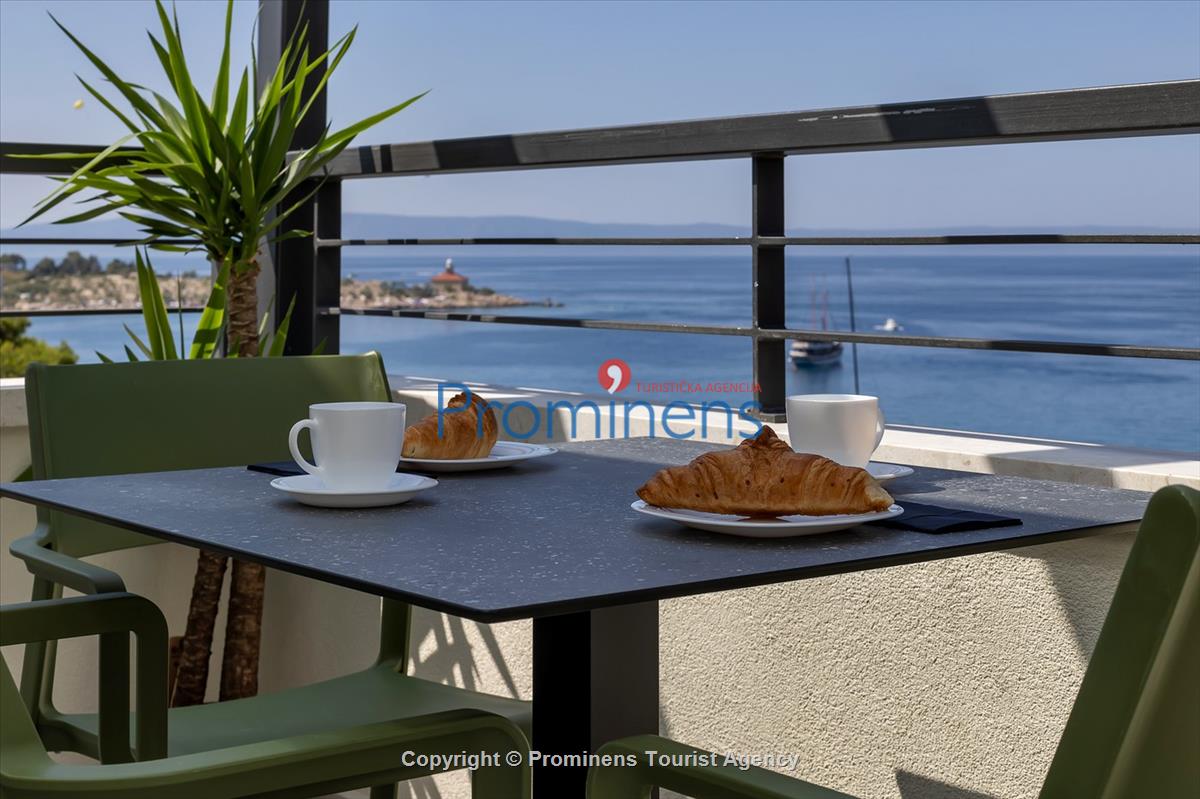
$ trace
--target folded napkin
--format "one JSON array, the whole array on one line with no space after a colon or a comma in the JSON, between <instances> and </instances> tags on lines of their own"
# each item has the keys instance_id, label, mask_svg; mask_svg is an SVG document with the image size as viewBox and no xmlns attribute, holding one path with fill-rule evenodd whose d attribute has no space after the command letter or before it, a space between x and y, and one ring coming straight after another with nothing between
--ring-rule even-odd
<instances>
[{"instance_id":1,"label":"folded napkin","mask_svg":"<svg viewBox=\"0 0 1200 799\"><path fill-rule=\"evenodd\" d=\"M871 525L901 529L931 534L950 533L1022 524L1020 518L950 508L898 499L897 504L904 508L904 513L898 517L870 523Z\"/></svg>"},{"instance_id":2,"label":"folded napkin","mask_svg":"<svg viewBox=\"0 0 1200 799\"><path fill-rule=\"evenodd\" d=\"M294 461L279 461L277 462L271 462L251 464L247 467L249 470L279 476L292 476L306 474Z\"/></svg>"}]
</instances>

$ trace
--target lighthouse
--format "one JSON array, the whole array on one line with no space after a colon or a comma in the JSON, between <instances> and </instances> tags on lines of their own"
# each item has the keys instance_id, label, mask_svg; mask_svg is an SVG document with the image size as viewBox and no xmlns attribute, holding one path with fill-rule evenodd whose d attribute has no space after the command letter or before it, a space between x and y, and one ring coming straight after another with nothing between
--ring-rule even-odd
<instances>
[{"instance_id":1,"label":"lighthouse","mask_svg":"<svg viewBox=\"0 0 1200 799\"><path fill-rule=\"evenodd\" d=\"M455 271L452 258L447 258L445 264L443 272L436 275L431 279L431 283L437 288L447 290L463 290L467 288L469 282L468 278L460 274Z\"/></svg>"}]
</instances>

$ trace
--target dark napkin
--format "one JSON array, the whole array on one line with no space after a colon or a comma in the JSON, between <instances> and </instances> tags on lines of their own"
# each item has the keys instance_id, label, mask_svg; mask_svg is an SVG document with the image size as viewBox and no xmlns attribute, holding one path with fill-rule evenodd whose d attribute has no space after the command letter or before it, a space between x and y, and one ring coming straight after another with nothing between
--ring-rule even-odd
<instances>
[{"instance_id":1,"label":"dark napkin","mask_svg":"<svg viewBox=\"0 0 1200 799\"><path fill-rule=\"evenodd\" d=\"M905 510L899 517L869 523L873 526L880 526L932 534L958 532L1022 524L1019 518L938 506L904 500L895 500Z\"/></svg>"},{"instance_id":2,"label":"dark napkin","mask_svg":"<svg viewBox=\"0 0 1200 799\"><path fill-rule=\"evenodd\" d=\"M306 474L294 461L279 461L277 462L270 462L251 464L247 467L249 470L279 476L293 476Z\"/></svg>"}]
</instances>

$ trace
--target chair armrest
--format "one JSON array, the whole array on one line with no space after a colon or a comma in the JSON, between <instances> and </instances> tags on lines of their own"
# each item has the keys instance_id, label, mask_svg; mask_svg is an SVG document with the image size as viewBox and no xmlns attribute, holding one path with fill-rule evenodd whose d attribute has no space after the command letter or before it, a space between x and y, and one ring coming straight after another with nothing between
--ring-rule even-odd
<instances>
[{"instance_id":1,"label":"chair armrest","mask_svg":"<svg viewBox=\"0 0 1200 799\"><path fill-rule=\"evenodd\" d=\"M636 759L636 765L597 766L588 770L587 799L640 799L656 786L700 799L853 799L848 795L761 768L751 766L744 770L734 765L722 765L725 756L692 747L655 735L628 737L605 744L597 751L597 755L618 758L626 763ZM655 753L653 763L648 753Z\"/></svg>"},{"instance_id":2,"label":"chair armrest","mask_svg":"<svg viewBox=\"0 0 1200 799\"><path fill-rule=\"evenodd\" d=\"M45 797L108 799L157 799L163 795L182 798L267 794L282 795L303 786L307 795L389 783L439 773L413 764L409 758L424 754L499 753L501 764L478 769L471 780L491 780L487 796L528 797L531 783L527 740L511 721L483 711L464 709L255 743L152 761L107 766L58 764L48 759L5 777L15 793L24 790ZM521 754L520 765L506 766L503 756L514 750Z\"/></svg>"},{"instance_id":3,"label":"chair armrest","mask_svg":"<svg viewBox=\"0 0 1200 799\"><path fill-rule=\"evenodd\" d=\"M58 552L45 545L45 537L36 532L16 540L10 546L11 554L25 562L26 567L33 575L87 594L116 593L125 591L125 586L121 577L110 570Z\"/></svg>"},{"instance_id":4,"label":"chair armrest","mask_svg":"<svg viewBox=\"0 0 1200 799\"><path fill-rule=\"evenodd\" d=\"M129 746L129 632L137 638L136 703L136 741L138 756L143 760L165 757L167 736L167 625L160 610L146 598L127 593L108 593L17 604L0 607L0 646L94 635L100 635L99 690L99 745L102 763L133 761Z\"/></svg>"}]
</instances>

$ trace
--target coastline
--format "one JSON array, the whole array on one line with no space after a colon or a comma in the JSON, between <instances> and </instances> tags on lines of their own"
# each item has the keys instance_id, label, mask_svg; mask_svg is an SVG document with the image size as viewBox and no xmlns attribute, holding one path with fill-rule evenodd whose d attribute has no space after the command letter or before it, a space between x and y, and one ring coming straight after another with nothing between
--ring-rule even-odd
<instances>
[{"instance_id":1,"label":"coastline","mask_svg":"<svg viewBox=\"0 0 1200 799\"><path fill-rule=\"evenodd\" d=\"M137 310L141 306L136 274L108 274L36 276L24 271L4 270L0 275L0 307L7 311L61 311L126 308ZM496 292L491 289L466 287L436 288L426 285L408 285L395 281L349 278L343 279L341 287L341 307L364 309L423 309L505 308L537 306L552 307L558 305L549 299L531 300ZM206 303L211 286L211 279L193 274L157 276L166 307L200 307Z\"/></svg>"}]
</instances>

